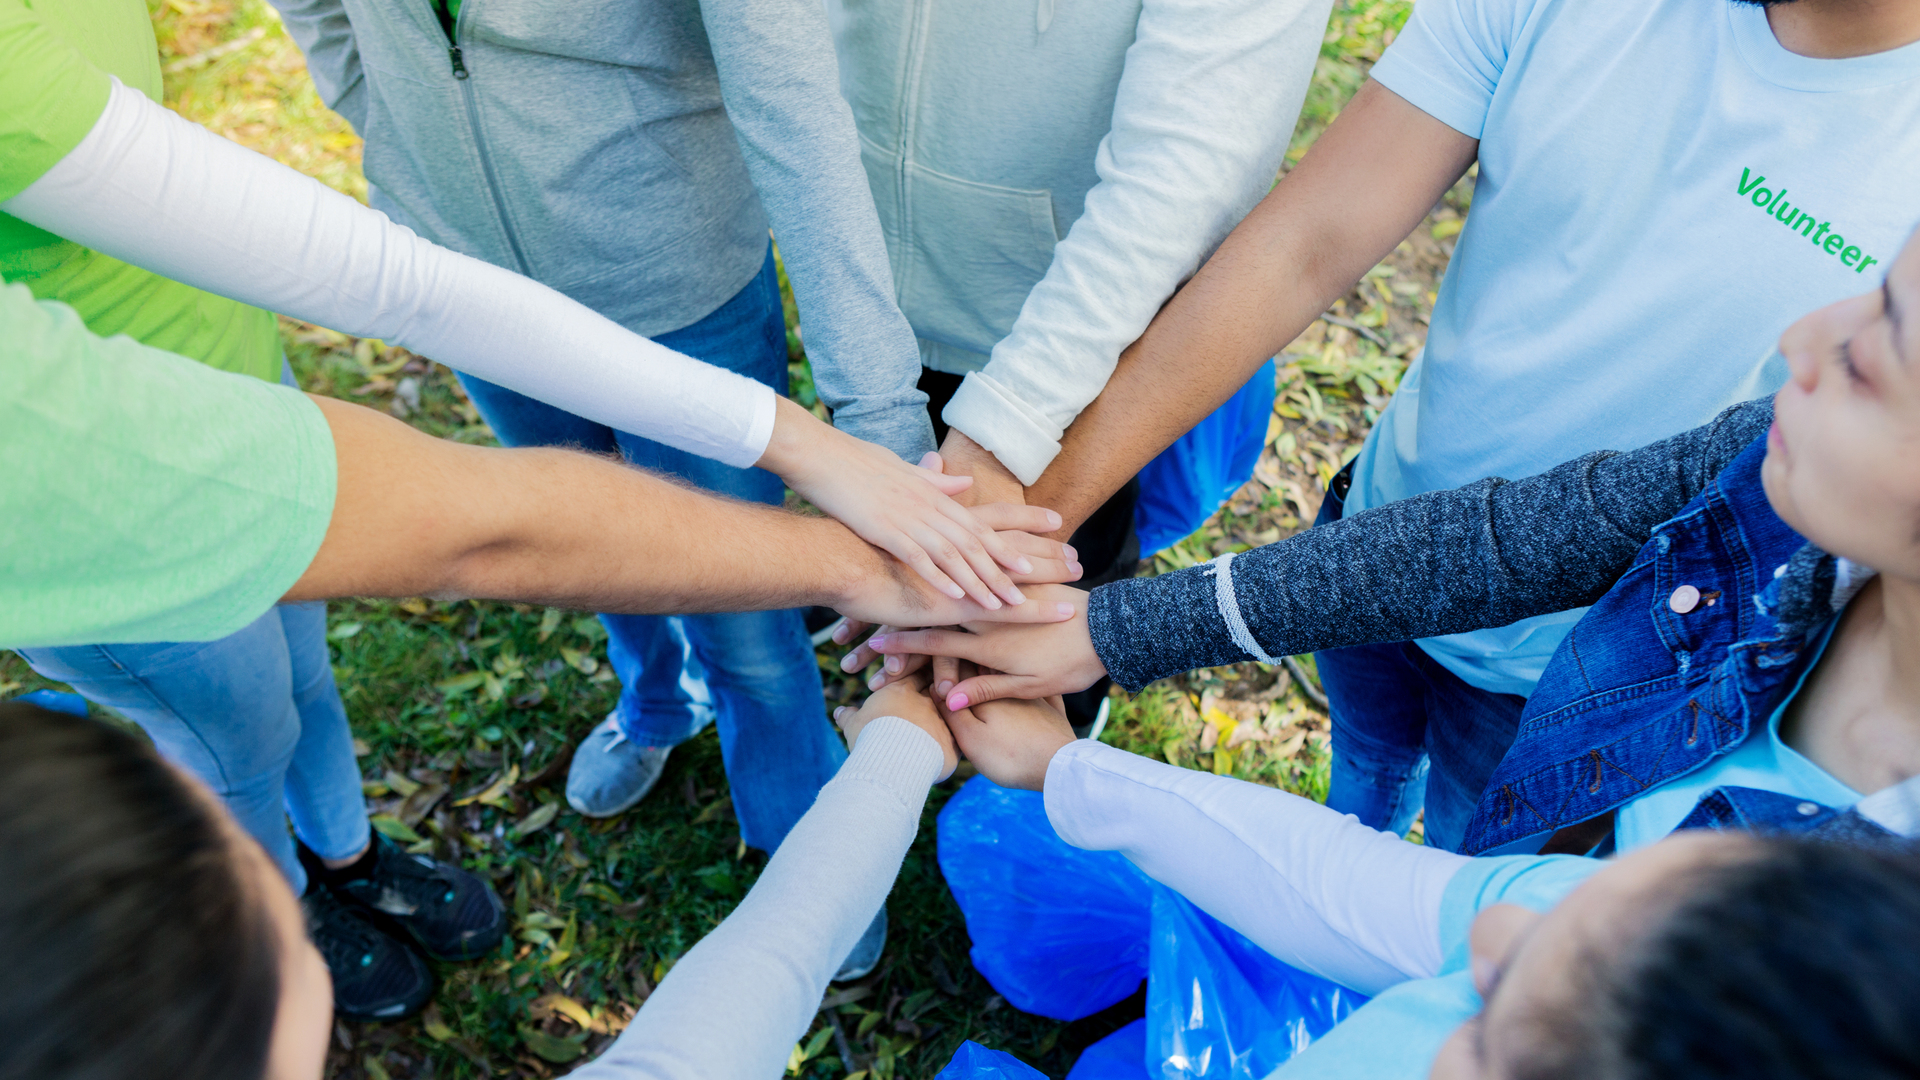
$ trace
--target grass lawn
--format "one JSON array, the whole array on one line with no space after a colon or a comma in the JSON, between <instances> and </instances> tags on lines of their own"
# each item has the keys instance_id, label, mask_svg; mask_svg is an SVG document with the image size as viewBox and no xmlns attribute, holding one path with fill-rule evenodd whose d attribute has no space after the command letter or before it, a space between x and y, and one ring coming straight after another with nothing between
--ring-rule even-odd
<instances>
[{"instance_id":1,"label":"grass lawn","mask_svg":"<svg viewBox=\"0 0 1920 1080\"><path fill-rule=\"evenodd\" d=\"M519 605L413 600L333 604L329 633L376 824L389 835L490 875L515 912L515 934L494 957L439 969L444 985L424 1017L401 1024L338 1025L329 1075L340 1080L560 1075L613 1038L669 967L747 892L765 859L739 842L716 737L709 731L676 750L659 789L630 814L593 823L567 809L560 793L570 746L613 706L619 687L604 659L605 634L592 616ZM1160 572L1280 538L1312 520L1321 485L1356 448L1423 338L1433 295L1467 208L1470 179L1448 196L1413 236L1283 354L1280 394L1256 477L1197 534L1153 558L1143 572ZM891 899L892 931L885 962L871 977L833 991L789 1072L814 1078L932 1077L966 1037L1016 1054L1052 1076L1063 1076L1082 1048L1130 1018L1125 1007L1069 1025L1023 1014L1007 1005L969 966L967 932L934 862L933 820L961 777L936 789ZM357 138L316 99L298 53L261 0L165 0L153 9L167 68L169 106L359 198L365 195ZM1105 740L1153 757L1324 797L1326 721L1308 689L1285 671L1247 663L1163 682L1131 700L1117 694ZM386 409L436 435L483 443L492 437L445 367L388 346L286 321L288 352L305 388ZM1344 103L1412 6L1405 0L1340 0L1289 160L1294 162ZM793 722L825 723L825 707L858 698L859 685L821 654L827 701ZM7 653L0 660L0 696L48 685ZM811 405L811 383L795 336L794 394Z\"/></svg>"}]
</instances>

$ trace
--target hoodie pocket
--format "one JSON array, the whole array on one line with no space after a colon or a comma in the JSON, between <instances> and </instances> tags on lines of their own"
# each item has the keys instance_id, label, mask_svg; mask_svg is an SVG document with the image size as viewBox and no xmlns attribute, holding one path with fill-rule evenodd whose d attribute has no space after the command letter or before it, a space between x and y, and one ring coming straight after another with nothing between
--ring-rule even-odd
<instances>
[{"instance_id":1,"label":"hoodie pocket","mask_svg":"<svg viewBox=\"0 0 1920 1080\"><path fill-rule=\"evenodd\" d=\"M907 264L900 270L899 304L920 337L985 354L1010 331L1029 293L1047 272L1057 240L1049 191L1025 190L972 182L911 164L905 170L905 225L901 255Z\"/></svg>"}]
</instances>

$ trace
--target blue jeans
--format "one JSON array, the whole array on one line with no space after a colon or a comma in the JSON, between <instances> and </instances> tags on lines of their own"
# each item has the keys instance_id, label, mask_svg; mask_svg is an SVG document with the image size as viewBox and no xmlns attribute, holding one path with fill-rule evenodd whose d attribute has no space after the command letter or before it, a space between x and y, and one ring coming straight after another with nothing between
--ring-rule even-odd
<instances>
[{"instance_id":1,"label":"blue jeans","mask_svg":"<svg viewBox=\"0 0 1920 1080\"><path fill-rule=\"evenodd\" d=\"M334 681L326 639L325 603L280 605L237 633L213 642L73 646L21 650L21 655L44 677L64 682L91 701L114 710L144 728L164 757L206 783L279 865L298 894L307 884L286 825L290 816L298 838L323 859L342 859L358 853L370 840L369 824L346 714Z\"/></svg>"},{"instance_id":2,"label":"blue jeans","mask_svg":"<svg viewBox=\"0 0 1920 1080\"><path fill-rule=\"evenodd\" d=\"M601 614L609 634L608 657L624 688L613 715L630 741L649 746L676 746L716 720L742 838L752 847L773 851L845 759L845 748L826 719L822 683L800 609L762 612L671 616ZM508 446L571 446L598 453L618 453L635 465L679 477L707 490L775 506L784 501L783 481L764 470L734 468L600 425L492 384L462 374L462 384L499 439ZM725 305L697 323L653 338L663 345L786 391L788 374L784 324L771 250L761 273Z\"/></svg>"},{"instance_id":3,"label":"blue jeans","mask_svg":"<svg viewBox=\"0 0 1920 1080\"><path fill-rule=\"evenodd\" d=\"M1457 852L1488 780L1515 739L1526 698L1477 689L1438 663L1411 641L1328 649L1315 654L1317 670L1330 704L1332 744L1328 808L1353 815L1369 826L1404 834L1424 805L1424 840L1431 846ZM1315 525L1338 520L1344 509L1345 479L1350 473L1344 469L1325 498Z\"/></svg>"}]
</instances>

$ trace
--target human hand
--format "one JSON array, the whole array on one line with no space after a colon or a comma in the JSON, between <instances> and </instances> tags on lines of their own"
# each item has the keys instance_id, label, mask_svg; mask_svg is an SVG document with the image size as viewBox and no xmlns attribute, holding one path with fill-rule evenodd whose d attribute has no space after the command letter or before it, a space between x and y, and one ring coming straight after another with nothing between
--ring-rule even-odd
<instances>
[{"instance_id":1,"label":"human hand","mask_svg":"<svg viewBox=\"0 0 1920 1080\"><path fill-rule=\"evenodd\" d=\"M999 700L969 709L941 711L959 749L980 772L1002 787L1042 791L1047 770L1054 754L1077 739L1058 699L1051 701L1025 700ZM974 675L969 665L963 665L963 674Z\"/></svg>"},{"instance_id":2,"label":"human hand","mask_svg":"<svg viewBox=\"0 0 1920 1080\"><path fill-rule=\"evenodd\" d=\"M916 626L1005 622L1033 623L1061 621L1076 613L1071 600L1039 601L988 609L971 599L955 599L939 591L892 556L876 547L860 544L860 554L847 562L833 595L820 601L844 615L845 626L862 627L873 625ZM1066 574L1065 562L1051 562L1054 572ZM1050 563L1042 561L1035 571L1046 569Z\"/></svg>"},{"instance_id":3,"label":"human hand","mask_svg":"<svg viewBox=\"0 0 1920 1080\"><path fill-rule=\"evenodd\" d=\"M948 726L927 694L925 679L898 681L871 695L860 707L840 706L834 710L833 717L840 728L850 751L854 748L860 733L868 723L883 716L895 716L906 720L930 734L941 748L944 768L937 780L944 780L953 773L958 761L955 743Z\"/></svg>"},{"instance_id":4,"label":"human hand","mask_svg":"<svg viewBox=\"0 0 1920 1080\"><path fill-rule=\"evenodd\" d=\"M938 455L929 455L920 466L909 465L885 449L833 429L783 397L777 401L775 431L758 465L781 476L791 488L872 544L892 554L951 599L970 597L991 611L1006 603L1018 606L1026 599L1005 570L1029 575L1035 569L1019 543L997 532L951 497L974 486L971 477L944 475ZM1015 507L997 516L1006 528L1041 535L1061 527L1060 516L1042 508Z\"/></svg>"},{"instance_id":5,"label":"human hand","mask_svg":"<svg viewBox=\"0 0 1920 1080\"><path fill-rule=\"evenodd\" d=\"M1032 572L1016 576L1022 584L1054 584L1077 580L1084 575L1075 550L1069 545L1023 532L1006 531L1005 527L1018 520L1029 508L1004 504L988 504L974 508L979 519L993 527L1031 557ZM898 655L868 686L876 691L891 678L912 672L925 665L927 658ZM832 640L841 645L850 645L875 628L872 622L848 617L833 629ZM842 670L852 673L861 670L881 657L864 643L853 648L841 661ZM958 680L943 657L935 666L949 686ZM906 623L880 626L879 632L925 625L943 625L935 623ZM1074 596L1064 598L1072 602L1085 598Z\"/></svg>"},{"instance_id":6,"label":"human hand","mask_svg":"<svg viewBox=\"0 0 1920 1080\"><path fill-rule=\"evenodd\" d=\"M1025 491L1018 478L989 451L982 447L958 428L950 429L939 450L947 474L968 476L974 479L973 486L955 496L957 500L970 507L998 502L1025 504Z\"/></svg>"},{"instance_id":7,"label":"human hand","mask_svg":"<svg viewBox=\"0 0 1920 1080\"><path fill-rule=\"evenodd\" d=\"M1066 586L1040 586L1032 590L1036 599L1072 604L1077 614L1056 623L1023 625L965 624L962 629L895 630L884 627L861 647L889 659L881 675L891 679L919 668L911 659L923 655L966 660L990 670L959 682L953 668L935 664L933 688L949 709L961 709L1002 698L1043 698L1087 689L1107 673L1093 646L1087 617L1088 593ZM896 675L893 660L901 661Z\"/></svg>"}]
</instances>

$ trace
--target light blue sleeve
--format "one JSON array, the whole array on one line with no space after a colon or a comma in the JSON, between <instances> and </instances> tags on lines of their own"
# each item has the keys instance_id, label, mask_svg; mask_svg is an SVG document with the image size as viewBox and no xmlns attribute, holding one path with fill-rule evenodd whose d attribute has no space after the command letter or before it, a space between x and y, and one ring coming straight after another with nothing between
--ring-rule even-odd
<instances>
[{"instance_id":1,"label":"light blue sleeve","mask_svg":"<svg viewBox=\"0 0 1920 1080\"><path fill-rule=\"evenodd\" d=\"M1471 138L1480 139L1493 96L1514 46L1535 8L1550 0L1420 0L1404 28L1371 71L1371 77L1417 107Z\"/></svg>"},{"instance_id":2,"label":"light blue sleeve","mask_svg":"<svg viewBox=\"0 0 1920 1080\"><path fill-rule=\"evenodd\" d=\"M1536 912L1546 912L1606 863L1602 860L1570 855L1518 855L1475 859L1455 873L1443 895L1440 916L1440 930L1443 959L1441 974L1465 971L1468 966L1468 935L1474 918L1486 908L1499 903L1515 904Z\"/></svg>"},{"instance_id":3,"label":"light blue sleeve","mask_svg":"<svg viewBox=\"0 0 1920 1080\"><path fill-rule=\"evenodd\" d=\"M1267 1080L1410 1080L1428 1075L1437 1052L1456 1029L1478 1013L1483 1004L1468 971L1468 931L1476 914L1495 903L1511 903L1544 913L1605 863L1580 856L1519 856L1473 859L1456 872L1443 893L1440 916L1441 945L1445 959L1437 977L1406 981L1386 990L1272 1074Z\"/></svg>"}]
</instances>

